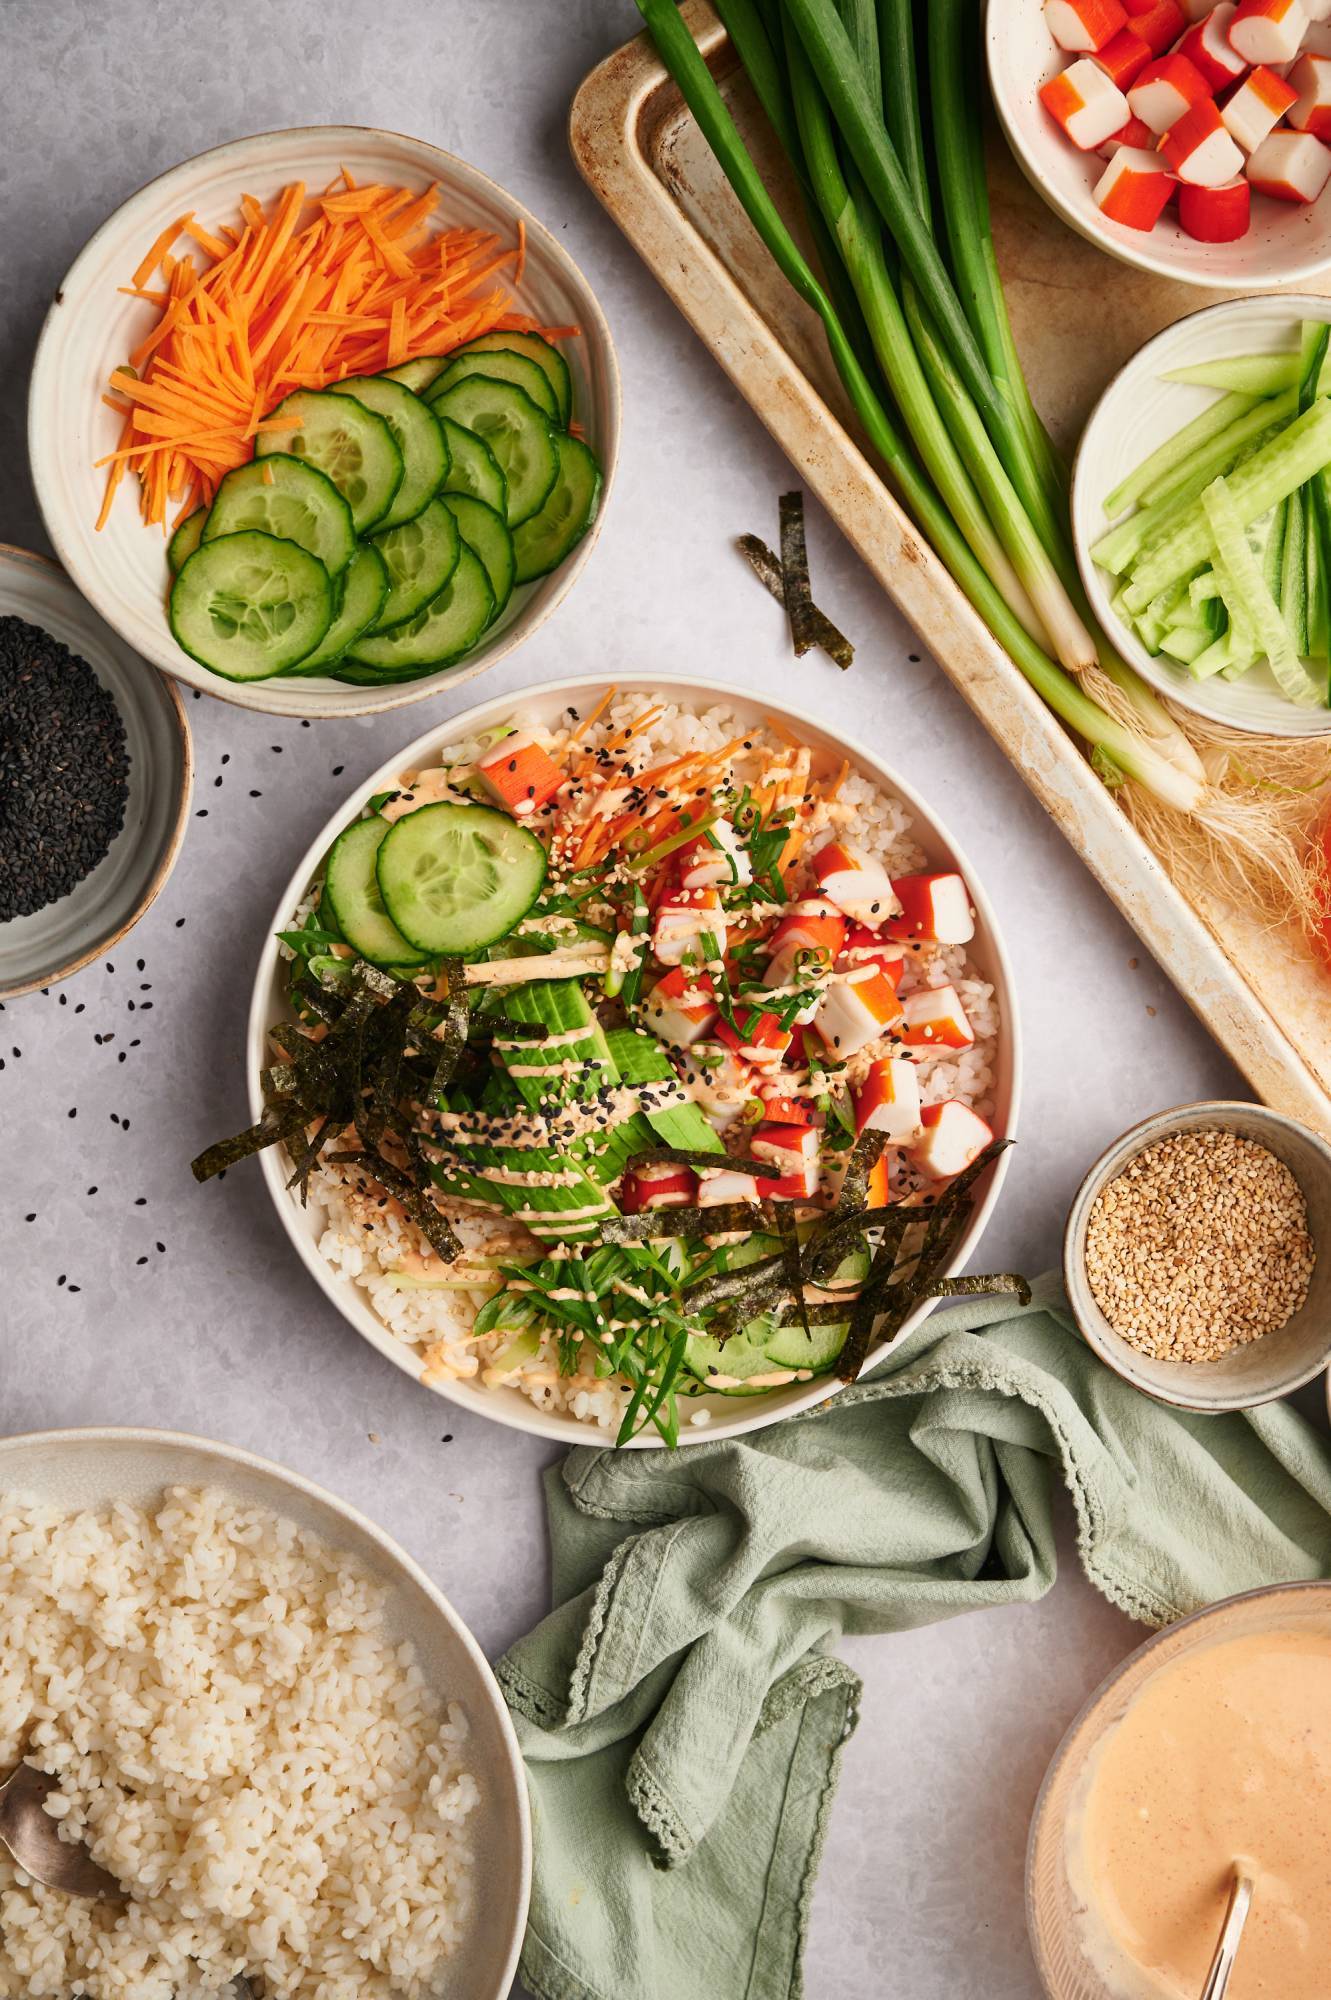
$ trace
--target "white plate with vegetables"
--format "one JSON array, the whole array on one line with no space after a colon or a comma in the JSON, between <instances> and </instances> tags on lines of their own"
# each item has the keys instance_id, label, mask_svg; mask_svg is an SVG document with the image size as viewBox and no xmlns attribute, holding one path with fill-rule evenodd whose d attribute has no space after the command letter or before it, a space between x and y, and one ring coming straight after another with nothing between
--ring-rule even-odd
<instances>
[{"instance_id":1,"label":"white plate with vegetables","mask_svg":"<svg viewBox=\"0 0 1331 2000\"><path fill-rule=\"evenodd\" d=\"M281 1222L316 1280L344 1317L399 1368L473 1412L565 1442L672 1444L743 1433L822 1400L922 1318L939 1282L962 1268L993 1212L1015 1127L1019 1065L1012 975L975 873L927 807L872 752L735 690L693 680L645 675L569 682L492 701L436 728L366 779L299 861L270 928L250 1008L247 1056L254 1128L195 1162L200 1180L257 1150Z\"/></svg>"},{"instance_id":2,"label":"white plate with vegetables","mask_svg":"<svg viewBox=\"0 0 1331 2000\"><path fill-rule=\"evenodd\" d=\"M415 139L354 127L315 127L239 140L186 162L139 191L93 236L58 290L39 343L29 401L30 450L38 499L51 540L78 586L129 645L168 673L247 707L312 717L377 710L424 697L506 655L552 611L588 557L614 470L619 418L619 376L607 325L584 279L558 241L504 191L465 163Z\"/></svg>"},{"instance_id":3,"label":"white plate with vegetables","mask_svg":"<svg viewBox=\"0 0 1331 2000\"><path fill-rule=\"evenodd\" d=\"M1074 470L1072 512L1079 567L1096 612L1127 659L1162 693L1211 720L1266 735L1307 736L1331 733L1328 656L1331 651L1331 433L1330 300L1311 295L1226 302L1185 318L1149 342L1109 386L1086 426Z\"/></svg>"}]
</instances>

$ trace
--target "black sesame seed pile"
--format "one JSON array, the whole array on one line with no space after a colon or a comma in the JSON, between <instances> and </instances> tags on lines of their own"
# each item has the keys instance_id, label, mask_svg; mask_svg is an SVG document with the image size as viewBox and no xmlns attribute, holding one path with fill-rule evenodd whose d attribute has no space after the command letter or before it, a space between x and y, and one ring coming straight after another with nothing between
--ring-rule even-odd
<instances>
[{"instance_id":1,"label":"black sesame seed pile","mask_svg":"<svg viewBox=\"0 0 1331 2000\"><path fill-rule=\"evenodd\" d=\"M102 860L125 822L129 765L124 726L118 708L89 665L42 629L14 616L0 617L0 923L33 913L70 893Z\"/></svg>"}]
</instances>

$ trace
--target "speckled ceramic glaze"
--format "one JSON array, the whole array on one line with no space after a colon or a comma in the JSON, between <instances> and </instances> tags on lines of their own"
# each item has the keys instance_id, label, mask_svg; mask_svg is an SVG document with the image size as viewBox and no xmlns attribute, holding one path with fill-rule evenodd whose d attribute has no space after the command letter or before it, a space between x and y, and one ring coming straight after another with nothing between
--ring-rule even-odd
<instances>
[{"instance_id":1,"label":"speckled ceramic glaze","mask_svg":"<svg viewBox=\"0 0 1331 2000\"><path fill-rule=\"evenodd\" d=\"M1131 1129L1098 1159L1081 1185L1068 1216L1064 1242L1065 1285L1073 1313L1088 1344L1118 1375L1157 1400L1206 1414L1245 1409L1286 1396L1327 1368L1331 1358L1331 1145L1291 1119L1258 1104L1219 1102L1194 1104L1157 1114ZM1304 1194L1316 1259L1305 1303L1284 1326L1214 1361L1191 1363L1154 1360L1118 1335L1096 1303L1085 1270L1085 1247L1089 1215L1102 1188L1149 1146L1185 1131L1219 1127L1264 1146L1289 1168Z\"/></svg>"},{"instance_id":2,"label":"speckled ceramic glaze","mask_svg":"<svg viewBox=\"0 0 1331 2000\"><path fill-rule=\"evenodd\" d=\"M572 586L596 543L596 522L566 562L550 575L515 591L504 613L472 653L457 665L403 684L364 689L317 676L235 684L210 673L175 645L162 607L168 579L164 536L140 521L133 480L124 481L104 530L94 528L106 477L93 462L117 446L121 420L101 400L107 377L154 324L155 308L120 294L145 250L172 219L192 209L209 225L230 219L245 192L265 202L292 181L324 188L344 165L358 180L441 186L439 215L451 225L480 227L514 244L520 220L526 225L527 263L515 297L543 325L578 325L581 335L562 343L574 384L574 411L603 467L600 520L613 482L619 427L619 377L608 326L580 271L552 234L507 193L470 165L420 140L366 128L331 126L293 129L234 141L186 162L145 186L112 215L81 252L54 296L38 346L29 399L29 445L34 483L47 531L70 576L126 642L164 671L227 700L272 713L314 718L374 712L428 698L507 655L539 626Z\"/></svg>"},{"instance_id":3,"label":"speckled ceramic glaze","mask_svg":"<svg viewBox=\"0 0 1331 2000\"><path fill-rule=\"evenodd\" d=\"M94 1427L0 1438L0 1492L18 1493L67 1508L100 1507L117 1500L148 1508L173 1485L207 1486L295 1522L361 1562L387 1594L387 1612L396 1636L413 1644L426 1682L465 1708L470 1734L465 1755L482 1793L475 1834L478 1911L467 1942L449 1964L440 1991L470 2000L501 2000L508 1994L522 1936L530 1888L531 1842L525 1778L508 1711L484 1655L444 1595L400 1547L358 1511L293 1472L227 1445L159 1430Z\"/></svg>"},{"instance_id":4,"label":"speckled ceramic glaze","mask_svg":"<svg viewBox=\"0 0 1331 2000\"><path fill-rule=\"evenodd\" d=\"M43 557L0 545L0 616L16 616L42 628L87 662L116 702L124 724L129 761L129 790L124 825L101 862L69 893L39 911L0 924L0 998L8 998L61 980L110 948L149 908L172 870L184 833L191 793L192 755L189 731L178 692L117 639L56 564Z\"/></svg>"}]
</instances>

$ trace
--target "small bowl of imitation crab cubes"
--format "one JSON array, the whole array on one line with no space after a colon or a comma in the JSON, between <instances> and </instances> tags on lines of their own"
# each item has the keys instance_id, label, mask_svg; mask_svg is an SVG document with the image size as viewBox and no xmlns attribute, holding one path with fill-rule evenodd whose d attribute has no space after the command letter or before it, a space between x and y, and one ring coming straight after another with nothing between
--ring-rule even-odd
<instances>
[{"instance_id":1,"label":"small bowl of imitation crab cubes","mask_svg":"<svg viewBox=\"0 0 1331 2000\"><path fill-rule=\"evenodd\" d=\"M1036 190L1080 233L1126 263L1166 277L1216 289L1257 290L1314 279L1331 259L1331 0L989 0L986 34L990 80L1001 123L1017 160Z\"/></svg>"}]
</instances>

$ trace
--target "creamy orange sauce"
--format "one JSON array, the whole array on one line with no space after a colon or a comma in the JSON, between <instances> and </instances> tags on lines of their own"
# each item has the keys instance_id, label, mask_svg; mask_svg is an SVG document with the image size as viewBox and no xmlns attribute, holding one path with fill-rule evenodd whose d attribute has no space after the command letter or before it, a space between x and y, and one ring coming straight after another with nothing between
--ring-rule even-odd
<instances>
[{"instance_id":1,"label":"creamy orange sauce","mask_svg":"<svg viewBox=\"0 0 1331 2000\"><path fill-rule=\"evenodd\" d=\"M1196 2000L1203 1986L1224 1916L1234 1861L1244 1859L1256 1890L1229 1991L1229 2000L1324 2000L1331 1991L1331 1634L1304 1627L1220 1641L1167 1664L1143 1686L1098 1749L1089 1770L1080 1811L1069 1823L1068 1875L1087 1907L1083 1943L1111 1995Z\"/></svg>"}]
</instances>

